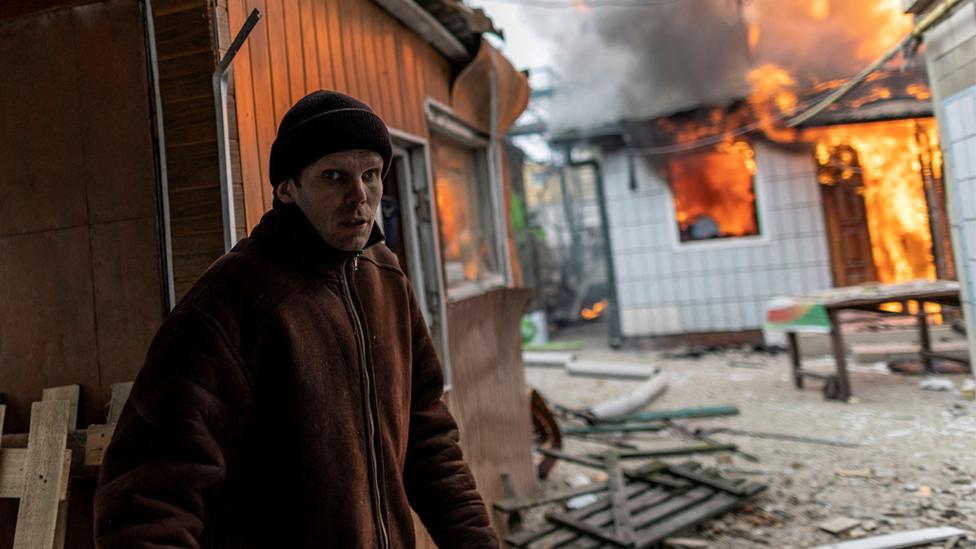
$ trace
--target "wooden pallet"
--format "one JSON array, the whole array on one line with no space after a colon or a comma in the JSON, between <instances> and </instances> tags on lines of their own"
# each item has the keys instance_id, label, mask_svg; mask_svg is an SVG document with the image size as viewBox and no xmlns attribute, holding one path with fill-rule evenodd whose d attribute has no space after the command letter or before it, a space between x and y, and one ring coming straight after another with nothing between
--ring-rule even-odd
<instances>
[{"instance_id":1,"label":"wooden pallet","mask_svg":"<svg viewBox=\"0 0 976 549\"><path fill-rule=\"evenodd\" d=\"M29 432L21 434L9 434L0 436L0 498L20 499L13 545L13 549L62 549L65 545L69 483L70 477L97 476L102 456L110 440L118 417L131 389L132 383L113 384L107 424L90 426L86 429L76 430L80 386L76 385L44 389L41 401L32 403ZM5 406L0 404L0 435L2 431Z\"/></svg>"},{"instance_id":2,"label":"wooden pallet","mask_svg":"<svg viewBox=\"0 0 976 549\"><path fill-rule=\"evenodd\" d=\"M739 507L764 489L765 485L725 479L709 473L692 461L680 465L652 464L641 469L644 474L625 473L611 457L607 464L608 480L594 504L576 510L546 514L547 523L539 528L520 531L506 537L505 541L510 547L535 549L554 547L588 548L605 547L644 548L655 547L674 534Z\"/></svg>"}]
</instances>

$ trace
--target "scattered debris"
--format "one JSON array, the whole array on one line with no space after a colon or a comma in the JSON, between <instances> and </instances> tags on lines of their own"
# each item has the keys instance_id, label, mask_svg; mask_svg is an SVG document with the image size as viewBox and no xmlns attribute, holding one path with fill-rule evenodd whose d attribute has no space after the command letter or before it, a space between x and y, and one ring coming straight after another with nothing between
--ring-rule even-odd
<instances>
[{"instance_id":1,"label":"scattered debris","mask_svg":"<svg viewBox=\"0 0 976 549\"><path fill-rule=\"evenodd\" d=\"M818 528L834 535L840 535L861 525L863 521L842 516L837 516L818 524Z\"/></svg>"},{"instance_id":2,"label":"scattered debris","mask_svg":"<svg viewBox=\"0 0 976 549\"><path fill-rule=\"evenodd\" d=\"M688 538L669 538L665 540L665 545L670 548L679 549L707 549L711 544L709 541L700 539Z\"/></svg>"},{"instance_id":3,"label":"scattered debris","mask_svg":"<svg viewBox=\"0 0 976 549\"><path fill-rule=\"evenodd\" d=\"M592 416L598 420L604 420L628 415L640 410L662 395L667 390L668 382L667 375L656 369L654 374L629 395L599 403L588 410Z\"/></svg>"},{"instance_id":4,"label":"scattered debris","mask_svg":"<svg viewBox=\"0 0 976 549\"><path fill-rule=\"evenodd\" d=\"M950 380L942 378L928 378L920 383L919 387L924 390L935 391L952 391L955 387L954 383Z\"/></svg>"},{"instance_id":5,"label":"scattered debris","mask_svg":"<svg viewBox=\"0 0 976 549\"><path fill-rule=\"evenodd\" d=\"M579 509L593 504L597 502L599 498L596 494L591 493L572 498L566 502L566 507L571 510Z\"/></svg>"},{"instance_id":6,"label":"scattered debris","mask_svg":"<svg viewBox=\"0 0 976 549\"><path fill-rule=\"evenodd\" d=\"M931 528L872 537L818 546L811 549L894 549L910 547L944 541L965 535L965 532L959 529L950 527Z\"/></svg>"},{"instance_id":7,"label":"scattered debris","mask_svg":"<svg viewBox=\"0 0 976 549\"><path fill-rule=\"evenodd\" d=\"M725 405L723 406L716 406L663 410L647 411L603 421L620 422L657 421L680 419L687 419L726 416L738 415L739 411L737 407Z\"/></svg>"},{"instance_id":8,"label":"scattered debris","mask_svg":"<svg viewBox=\"0 0 976 549\"><path fill-rule=\"evenodd\" d=\"M851 442L793 435L776 433L748 431L729 428L712 428L710 429L699 429L694 432L704 435L721 434L737 435L758 438L770 439L813 444L853 448L858 447L859 444Z\"/></svg>"},{"instance_id":9,"label":"scattered debris","mask_svg":"<svg viewBox=\"0 0 976 549\"><path fill-rule=\"evenodd\" d=\"M733 451L737 449L736 445L730 444L723 444L705 443L696 445L672 447L653 449L647 449L629 452L623 452L619 454L620 459L642 459L694 454L697 453L707 453ZM598 458L600 456L592 456Z\"/></svg>"},{"instance_id":10,"label":"scattered debris","mask_svg":"<svg viewBox=\"0 0 976 549\"><path fill-rule=\"evenodd\" d=\"M727 363L729 367L738 368L759 369L763 369L768 368L768 364L763 363L759 362L751 362L743 361L731 360Z\"/></svg>"},{"instance_id":11,"label":"scattered debris","mask_svg":"<svg viewBox=\"0 0 976 549\"><path fill-rule=\"evenodd\" d=\"M656 368L634 363L613 363L601 361L586 361L572 360L565 364L566 372L571 375L607 378L647 379L657 374L659 370Z\"/></svg>"},{"instance_id":12,"label":"scattered debris","mask_svg":"<svg viewBox=\"0 0 976 549\"><path fill-rule=\"evenodd\" d=\"M607 493L600 495L594 504L571 511L546 514L547 523L541 527L511 533L505 540L511 547L522 548L530 545L559 546L575 542L586 546L604 544L625 547L648 547L664 542L669 536L742 506L766 487L762 484L727 479L713 475L694 462L673 466L657 463L642 467L643 475L637 471L622 471L612 456L604 460L610 469Z\"/></svg>"},{"instance_id":13,"label":"scattered debris","mask_svg":"<svg viewBox=\"0 0 976 549\"><path fill-rule=\"evenodd\" d=\"M662 430L668 427L666 424L659 422L649 422L645 423L613 424L604 424L585 426L565 426L561 429L565 435L580 434L617 433L640 432L649 432Z\"/></svg>"},{"instance_id":14,"label":"scattered debris","mask_svg":"<svg viewBox=\"0 0 976 549\"><path fill-rule=\"evenodd\" d=\"M963 383L960 389L960 393L963 399L972 401L976 399L976 382L972 379L966 379Z\"/></svg>"},{"instance_id":15,"label":"scattered debris","mask_svg":"<svg viewBox=\"0 0 976 549\"><path fill-rule=\"evenodd\" d=\"M536 389L530 389L529 396L535 446L542 448L562 448L562 441L563 437L559 423L545 399ZM545 479L555 464L555 459L550 456L543 455L536 464L537 474L540 479Z\"/></svg>"}]
</instances>

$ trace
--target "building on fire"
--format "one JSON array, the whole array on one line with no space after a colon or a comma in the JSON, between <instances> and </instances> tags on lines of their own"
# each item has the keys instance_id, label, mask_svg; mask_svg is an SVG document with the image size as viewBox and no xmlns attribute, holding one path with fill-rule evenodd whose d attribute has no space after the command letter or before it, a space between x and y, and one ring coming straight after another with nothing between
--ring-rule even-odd
<instances>
[{"instance_id":1,"label":"building on fire","mask_svg":"<svg viewBox=\"0 0 976 549\"><path fill-rule=\"evenodd\" d=\"M611 341L652 337L672 341L719 343L760 341L768 301L782 295L801 295L833 287L867 283L955 277L945 205L941 156L927 83L921 70L907 73L877 73L856 92L795 131L781 128L774 112L764 111L767 102L751 97L722 106L697 108L649 120L626 121L606 127L562 133L552 141L572 159L583 155L597 161L595 175L603 204L609 242ZM789 99L794 103L821 93L827 88L808 90Z\"/></svg>"},{"instance_id":2,"label":"building on fire","mask_svg":"<svg viewBox=\"0 0 976 549\"><path fill-rule=\"evenodd\" d=\"M504 475L519 493L529 493L533 483L530 413L519 351L518 321L529 296L517 287L520 268L510 252L507 172L500 137L525 107L529 93L525 77L481 37L493 27L486 17L455 0L299 0L284 2L260 0L20 0L0 6L0 109L5 131L0 133L0 280L0 387L7 405L5 433L27 433L30 406L46 387L80 384L79 426L104 422L111 384L135 379L152 337L164 317L206 267L258 223L273 199L265 168L278 121L292 103L314 89L334 89L364 99L388 122L395 139L395 162L378 216L418 295L440 351L450 386L446 398L460 425L462 445L480 488L489 502L505 495ZM72 479L67 546L90 547L92 479ZM214 80L215 69L254 8L262 15L233 61L226 87ZM17 500L0 500L0 548L10 546Z\"/></svg>"}]
</instances>

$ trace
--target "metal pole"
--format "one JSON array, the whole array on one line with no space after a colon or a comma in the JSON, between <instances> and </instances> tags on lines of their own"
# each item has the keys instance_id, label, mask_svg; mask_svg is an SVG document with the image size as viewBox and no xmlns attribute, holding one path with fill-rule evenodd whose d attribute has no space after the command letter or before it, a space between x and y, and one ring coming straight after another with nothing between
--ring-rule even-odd
<instances>
[{"instance_id":1,"label":"metal pole","mask_svg":"<svg viewBox=\"0 0 976 549\"><path fill-rule=\"evenodd\" d=\"M608 309L610 325L609 334L609 345L615 349L622 345L623 339L621 327L619 303L615 275L615 265L609 223L609 219L605 197L604 186L600 164L596 160L572 161L570 151L566 150L568 167L579 167L590 166L594 171L598 206L601 225L601 230L604 242L603 252L604 251L608 293Z\"/></svg>"},{"instance_id":2,"label":"metal pole","mask_svg":"<svg viewBox=\"0 0 976 549\"><path fill-rule=\"evenodd\" d=\"M235 200L231 175L231 161L229 147L229 133L227 109L227 72L237 53L244 42L257 23L260 17L260 12L255 8L250 14L235 38L230 45L226 54L218 63L212 77L217 127L218 160L220 176L220 185L225 251L229 251L236 242L236 223L234 207Z\"/></svg>"},{"instance_id":3,"label":"metal pole","mask_svg":"<svg viewBox=\"0 0 976 549\"><path fill-rule=\"evenodd\" d=\"M162 259L162 272L164 279L164 300L167 312L172 311L176 304L175 279L173 264L173 257L170 204L162 103L159 83L158 64L152 6L150 0L145 0L143 9L144 25L146 36L147 54L152 97L156 147L156 172L158 183L158 201L161 215Z\"/></svg>"}]
</instances>

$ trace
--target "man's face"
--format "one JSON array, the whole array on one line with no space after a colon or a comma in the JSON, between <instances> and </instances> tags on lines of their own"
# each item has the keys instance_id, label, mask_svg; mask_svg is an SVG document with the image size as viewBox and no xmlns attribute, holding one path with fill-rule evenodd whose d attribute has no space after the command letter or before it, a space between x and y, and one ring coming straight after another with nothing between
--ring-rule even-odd
<instances>
[{"instance_id":1,"label":"man's face","mask_svg":"<svg viewBox=\"0 0 976 549\"><path fill-rule=\"evenodd\" d=\"M302 170L297 183L292 178L280 183L275 190L276 196L284 203L296 203L326 243L337 249L345 251L358 251L364 248L370 236L375 212L383 193L382 179L383 159L377 152L364 150L349 150L330 154L322 157Z\"/></svg>"}]
</instances>

